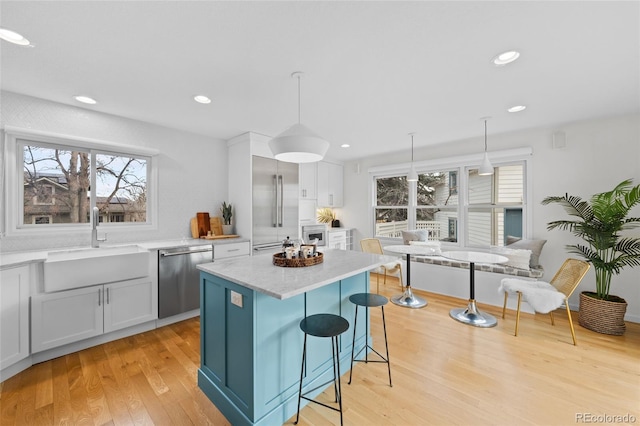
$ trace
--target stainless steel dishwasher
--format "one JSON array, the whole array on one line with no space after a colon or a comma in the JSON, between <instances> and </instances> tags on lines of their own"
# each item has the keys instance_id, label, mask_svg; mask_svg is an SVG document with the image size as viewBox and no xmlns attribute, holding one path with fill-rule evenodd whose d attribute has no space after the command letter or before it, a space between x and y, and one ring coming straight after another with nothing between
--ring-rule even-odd
<instances>
[{"instance_id":1,"label":"stainless steel dishwasher","mask_svg":"<svg viewBox=\"0 0 640 426\"><path fill-rule=\"evenodd\" d=\"M183 246L158 251L158 278L159 282L158 295L158 316L161 319L200 308L199 275L196 265L213 261L213 245L197 245L195 246Z\"/></svg>"}]
</instances>

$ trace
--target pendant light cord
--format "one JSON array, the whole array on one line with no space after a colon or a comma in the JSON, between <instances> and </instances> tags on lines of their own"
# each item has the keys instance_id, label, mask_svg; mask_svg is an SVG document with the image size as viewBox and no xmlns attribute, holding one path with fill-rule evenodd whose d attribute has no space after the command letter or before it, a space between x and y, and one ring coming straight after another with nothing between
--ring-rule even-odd
<instances>
[{"instance_id":1,"label":"pendant light cord","mask_svg":"<svg viewBox=\"0 0 640 426\"><path fill-rule=\"evenodd\" d=\"M414 139L412 134L411 136L412 147L411 154L411 161L413 164L414 158Z\"/></svg>"},{"instance_id":2,"label":"pendant light cord","mask_svg":"<svg viewBox=\"0 0 640 426\"><path fill-rule=\"evenodd\" d=\"M298 124L302 123L301 122L301 109L300 104L301 106L301 97L300 93L301 91L300 87L301 87L300 79L300 75L297 76L298 82Z\"/></svg>"},{"instance_id":3,"label":"pendant light cord","mask_svg":"<svg viewBox=\"0 0 640 426\"><path fill-rule=\"evenodd\" d=\"M485 118L484 123L485 136L484 140L485 148L485 152L487 152L487 121Z\"/></svg>"}]
</instances>

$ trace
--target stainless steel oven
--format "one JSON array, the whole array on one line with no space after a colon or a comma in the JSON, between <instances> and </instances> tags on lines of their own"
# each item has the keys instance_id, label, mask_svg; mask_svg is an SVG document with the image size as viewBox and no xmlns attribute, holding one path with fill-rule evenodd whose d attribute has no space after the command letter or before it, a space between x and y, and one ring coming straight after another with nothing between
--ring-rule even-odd
<instances>
[{"instance_id":1,"label":"stainless steel oven","mask_svg":"<svg viewBox=\"0 0 640 426\"><path fill-rule=\"evenodd\" d=\"M310 225L302 227L302 237L307 243L312 241L317 238L318 240L318 246L325 246L327 243L327 226L323 224L319 225Z\"/></svg>"}]
</instances>

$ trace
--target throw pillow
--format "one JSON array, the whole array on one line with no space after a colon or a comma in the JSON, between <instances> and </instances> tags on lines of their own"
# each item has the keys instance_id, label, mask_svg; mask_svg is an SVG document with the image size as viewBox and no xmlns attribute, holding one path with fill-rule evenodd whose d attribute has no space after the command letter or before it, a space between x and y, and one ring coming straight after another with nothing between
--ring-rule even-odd
<instances>
[{"instance_id":1,"label":"throw pillow","mask_svg":"<svg viewBox=\"0 0 640 426\"><path fill-rule=\"evenodd\" d=\"M410 231L401 231L402 233L403 241L405 245L409 245L411 240L412 241L426 241L428 236L427 230L414 230Z\"/></svg>"},{"instance_id":2,"label":"throw pillow","mask_svg":"<svg viewBox=\"0 0 640 426\"><path fill-rule=\"evenodd\" d=\"M508 248L515 249L522 249L531 251L530 267L535 268L540 268L539 258L541 254L542 249L546 242L546 240L542 240L522 239L518 237L507 236L506 242Z\"/></svg>"},{"instance_id":3,"label":"throw pillow","mask_svg":"<svg viewBox=\"0 0 640 426\"><path fill-rule=\"evenodd\" d=\"M532 250L517 249L513 249L505 247L501 247L492 251L495 253L507 257L508 261L506 263L502 263L499 265L512 266L510 267L526 270L530 270L530 259L532 254Z\"/></svg>"}]
</instances>

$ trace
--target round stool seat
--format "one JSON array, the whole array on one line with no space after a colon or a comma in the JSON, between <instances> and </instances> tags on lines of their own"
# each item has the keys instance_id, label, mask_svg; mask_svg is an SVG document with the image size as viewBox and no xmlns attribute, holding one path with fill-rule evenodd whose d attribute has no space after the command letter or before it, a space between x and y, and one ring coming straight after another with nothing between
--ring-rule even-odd
<instances>
[{"instance_id":1,"label":"round stool seat","mask_svg":"<svg viewBox=\"0 0 640 426\"><path fill-rule=\"evenodd\" d=\"M338 315L330 314L315 314L302 319L300 323L300 327L303 332L310 335L318 337L334 337L339 335L348 330L349 324L347 320Z\"/></svg>"},{"instance_id":2,"label":"round stool seat","mask_svg":"<svg viewBox=\"0 0 640 426\"><path fill-rule=\"evenodd\" d=\"M350 296L349 300L353 303L360 306L371 307L385 306L388 302L387 298L378 294L364 293L358 293Z\"/></svg>"}]
</instances>

